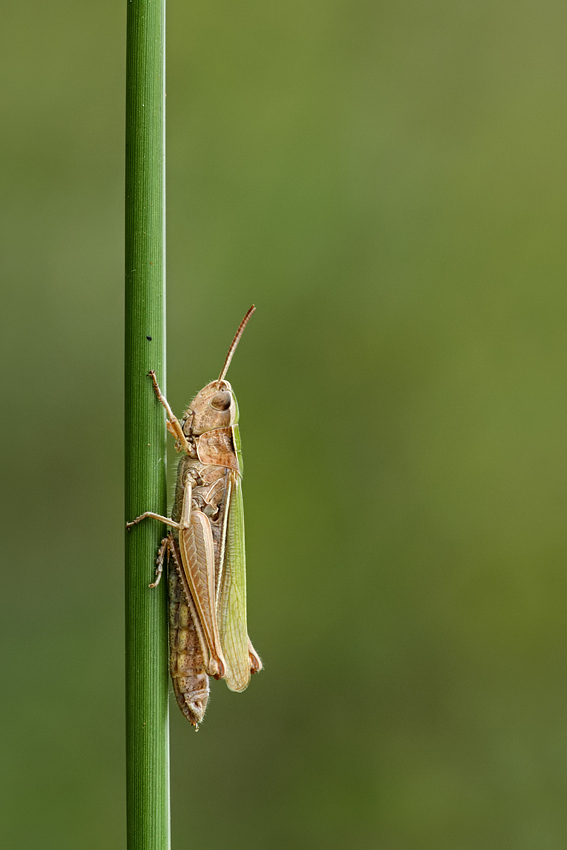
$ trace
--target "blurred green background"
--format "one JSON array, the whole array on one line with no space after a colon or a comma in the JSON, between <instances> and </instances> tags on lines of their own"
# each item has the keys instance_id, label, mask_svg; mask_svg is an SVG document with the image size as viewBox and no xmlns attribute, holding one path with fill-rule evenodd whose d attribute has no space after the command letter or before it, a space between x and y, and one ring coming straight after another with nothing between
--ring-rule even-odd
<instances>
[{"instance_id":1,"label":"blurred green background","mask_svg":"<svg viewBox=\"0 0 567 850\"><path fill-rule=\"evenodd\" d=\"M567 845L567 724L565 578L566 285L567 8L563 2L395 2L391 0L171 3L168 10L168 396L176 412L218 372L236 325L253 300L258 308L231 367L244 441L250 632L266 667L240 698L215 682L205 724L195 734L171 702L173 846L176 850L343 848L393 850L563 850ZM124 848L122 360L123 356L123 167L125 2L39 4L10 2L1 28L2 132L3 553L2 844L10 850Z\"/></svg>"}]
</instances>

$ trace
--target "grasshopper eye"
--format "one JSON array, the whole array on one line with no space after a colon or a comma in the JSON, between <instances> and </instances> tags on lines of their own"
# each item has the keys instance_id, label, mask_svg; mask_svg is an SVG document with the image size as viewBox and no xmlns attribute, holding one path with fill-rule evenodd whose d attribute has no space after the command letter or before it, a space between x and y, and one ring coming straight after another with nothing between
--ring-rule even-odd
<instances>
[{"instance_id":1,"label":"grasshopper eye","mask_svg":"<svg viewBox=\"0 0 567 850\"><path fill-rule=\"evenodd\" d=\"M229 409L231 405L231 392L219 392L214 395L210 401L210 405L215 409L221 411L225 411Z\"/></svg>"}]
</instances>

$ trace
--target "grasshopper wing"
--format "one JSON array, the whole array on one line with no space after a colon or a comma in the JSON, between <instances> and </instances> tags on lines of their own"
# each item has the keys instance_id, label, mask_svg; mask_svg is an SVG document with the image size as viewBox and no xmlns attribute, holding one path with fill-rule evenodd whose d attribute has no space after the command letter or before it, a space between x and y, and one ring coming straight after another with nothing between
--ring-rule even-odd
<instances>
[{"instance_id":1,"label":"grasshopper wing","mask_svg":"<svg viewBox=\"0 0 567 850\"><path fill-rule=\"evenodd\" d=\"M225 549L219 588L217 610L221 645L226 663L225 679L230 690L239 692L246 688L250 680L251 668L246 618L246 588L244 518L241 482L239 473L230 472L230 498L227 523Z\"/></svg>"},{"instance_id":2,"label":"grasshopper wing","mask_svg":"<svg viewBox=\"0 0 567 850\"><path fill-rule=\"evenodd\" d=\"M175 567L168 570L169 601L170 651L170 673L177 702L182 712L192 725L197 728L204 716L209 696L209 684L203 647L204 640L200 623L184 587L178 571L182 570L181 557L175 540L170 535L168 550L168 563L174 562Z\"/></svg>"},{"instance_id":3,"label":"grasshopper wing","mask_svg":"<svg viewBox=\"0 0 567 850\"><path fill-rule=\"evenodd\" d=\"M224 676L225 668L219 636L215 606L214 579L214 544L209 519L201 511L193 510L190 514L190 520L179 530L179 548L181 556L183 577L186 582L200 622L209 657L207 667L207 673L218 678Z\"/></svg>"}]
</instances>

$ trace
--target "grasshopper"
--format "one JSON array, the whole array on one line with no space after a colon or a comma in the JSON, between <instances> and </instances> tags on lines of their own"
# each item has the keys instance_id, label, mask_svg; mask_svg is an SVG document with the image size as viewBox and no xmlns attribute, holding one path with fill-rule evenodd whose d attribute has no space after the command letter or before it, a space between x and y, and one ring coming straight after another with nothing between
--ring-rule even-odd
<instances>
[{"instance_id":1,"label":"grasshopper","mask_svg":"<svg viewBox=\"0 0 567 850\"><path fill-rule=\"evenodd\" d=\"M248 321L255 309L254 304L245 315L230 346L219 378L206 385L195 397L179 421L160 390L154 371L149 372L157 398L167 413L166 428L176 438L175 448L183 455L179 461L172 517L165 517L147 510L127 525L128 530L145 518L155 518L171 528L161 542L156 562L156 576L150 587L155 588L161 580L165 559L168 567L170 672L178 705L185 716L197 728L203 718L209 697L209 676L226 681L230 690L241 692L247 687L251 674L262 670L262 663L247 635L244 521L241 483L242 457L238 423L238 405L230 383L225 379L232 357Z\"/></svg>"}]
</instances>

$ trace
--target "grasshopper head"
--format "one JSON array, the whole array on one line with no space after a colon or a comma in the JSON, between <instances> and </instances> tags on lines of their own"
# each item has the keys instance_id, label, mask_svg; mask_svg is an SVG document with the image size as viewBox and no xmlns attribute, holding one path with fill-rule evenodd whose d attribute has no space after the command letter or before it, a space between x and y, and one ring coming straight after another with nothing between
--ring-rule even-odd
<instances>
[{"instance_id":1,"label":"grasshopper head","mask_svg":"<svg viewBox=\"0 0 567 850\"><path fill-rule=\"evenodd\" d=\"M229 382L225 380L215 380L204 387L193 400L183 417L182 424L184 432L187 436L197 436L205 432L220 428L229 427L237 422L237 408L235 396Z\"/></svg>"},{"instance_id":2,"label":"grasshopper head","mask_svg":"<svg viewBox=\"0 0 567 850\"><path fill-rule=\"evenodd\" d=\"M235 396L229 382L225 379L232 357L248 321L256 308L252 305L241 322L230 346L219 378L205 386L195 397L183 416L182 427L186 436L198 436L206 432L220 428L230 427L238 422L238 409Z\"/></svg>"}]
</instances>

